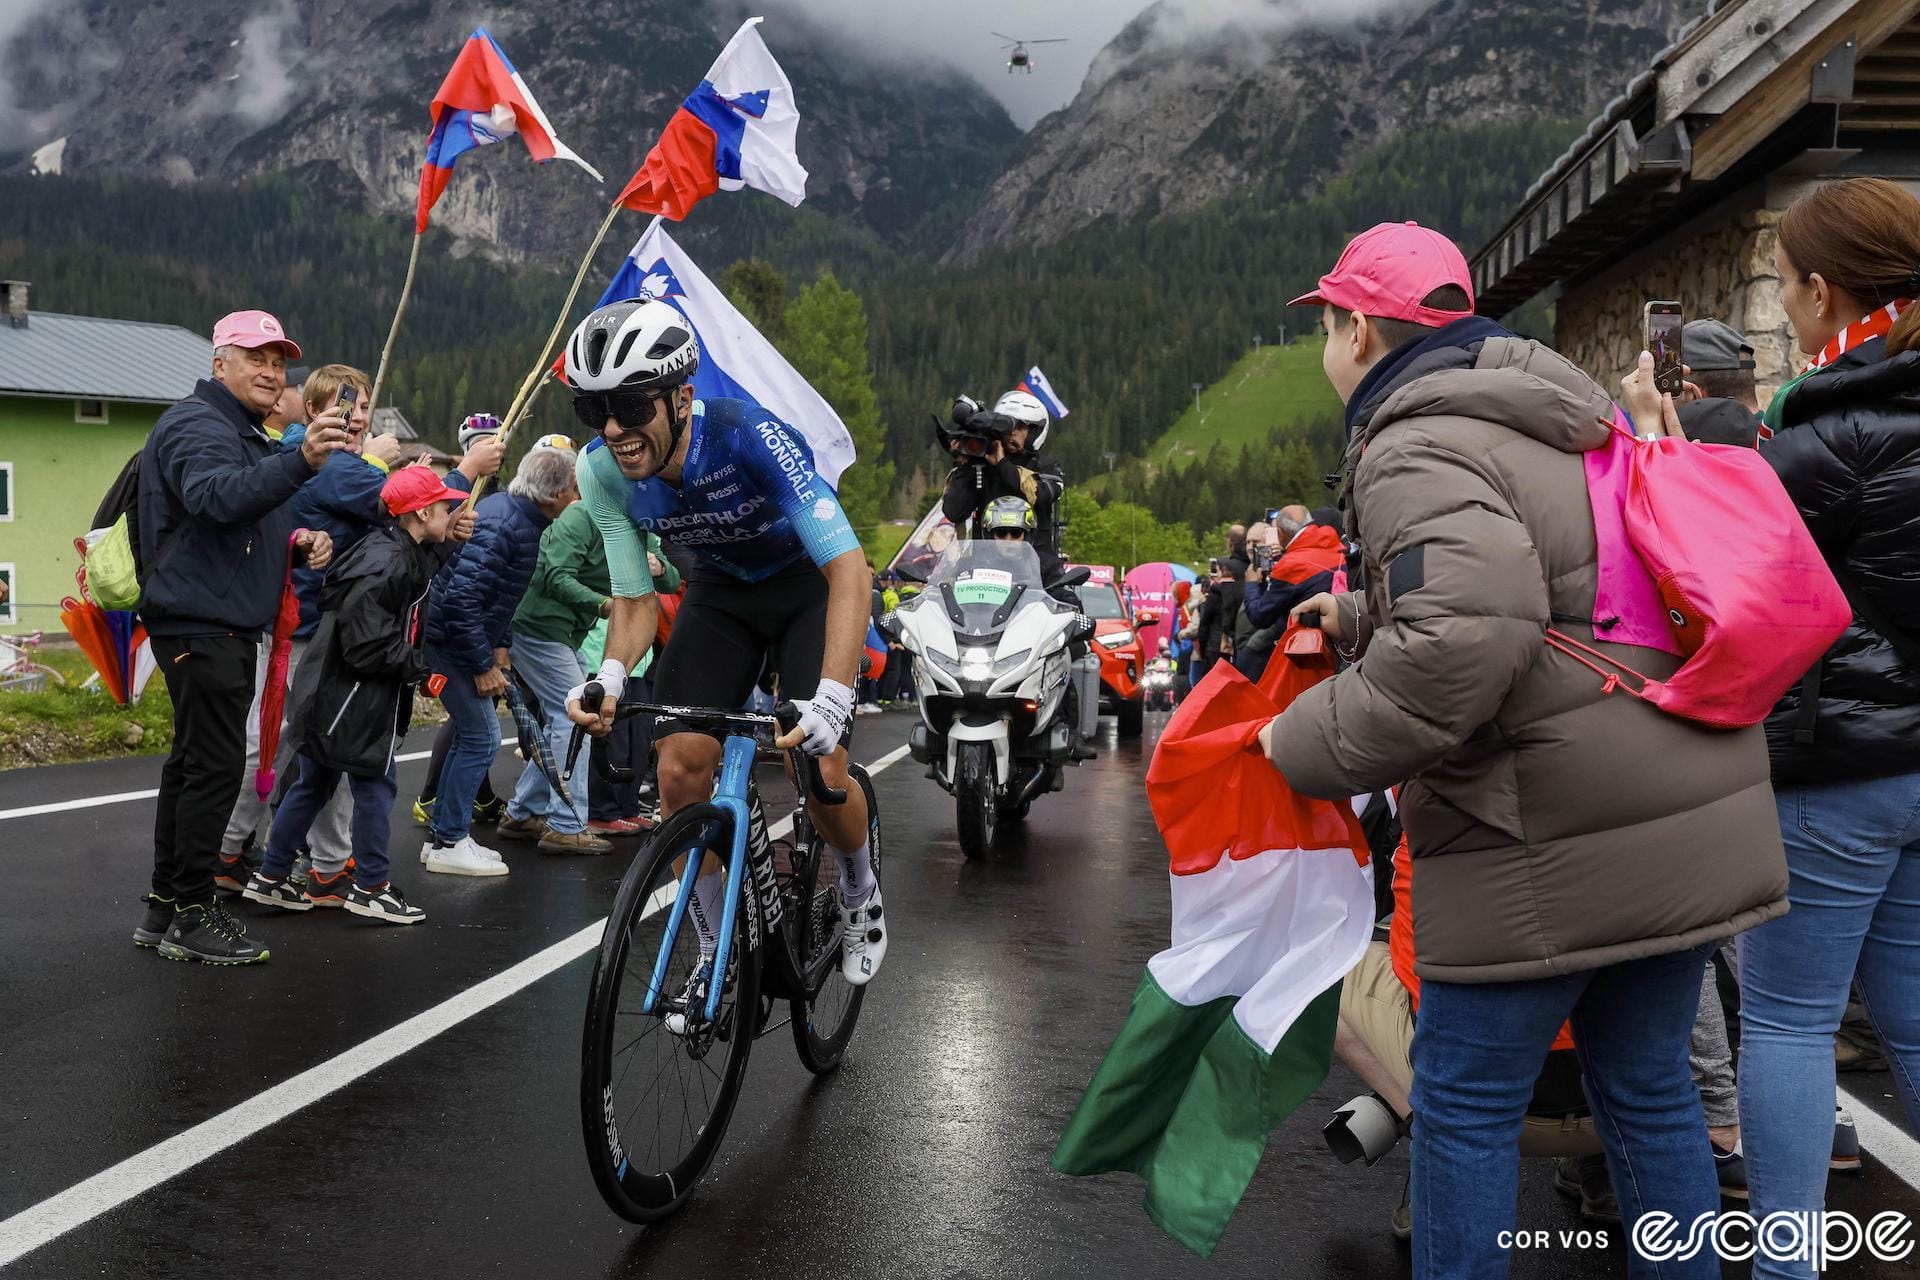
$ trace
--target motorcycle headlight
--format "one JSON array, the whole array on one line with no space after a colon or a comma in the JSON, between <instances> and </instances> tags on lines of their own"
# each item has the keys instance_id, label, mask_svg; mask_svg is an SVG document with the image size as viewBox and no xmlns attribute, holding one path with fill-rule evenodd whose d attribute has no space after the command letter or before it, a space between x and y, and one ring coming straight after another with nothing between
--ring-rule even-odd
<instances>
[{"instance_id":1,"label":"motorcycle headlight","mask_svg":"<svg viewBox=\"0 0 1920 1280\"><path fill-rule=\"evenodd\" d=\"M1030 659L1031 648L1018 651L996 659L993 665L994 674L1001 675L1015 670Z\"/></svg>"},{"instance_id":2,"label":"motorcycle headlight","mask_svg":"<svg viewBox=\"0 0 1920 1280\"><path fill-rule=\"evenodd\" d=\"M994 667L992 650L982 647L968 647L962 649L958 669L962 678L972 681L983 681L991 678Z\"/></svg>"}]
</instances>

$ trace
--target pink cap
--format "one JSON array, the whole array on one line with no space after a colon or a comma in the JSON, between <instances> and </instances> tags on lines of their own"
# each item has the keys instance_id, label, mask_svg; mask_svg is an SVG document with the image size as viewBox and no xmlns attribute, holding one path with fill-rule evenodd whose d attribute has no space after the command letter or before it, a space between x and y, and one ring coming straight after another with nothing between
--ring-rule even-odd
<instances>
[{"instance_id":1,"label":"pink cap","mask_svg":"<svg viewBox=\"0 0 1920 1280\"><path fill-rule=\"evenodd\" d=\"M301 358L301 348L287 336L280 322L272 314L258 310L247 310L231 313L221 318L214 327L212 342L215 347L230 346L252 349L275 345L282 347L289 359Z\"/></svg>"},{"instance_id":2,"label":"pink cap","mask_svg":"<svg viewBox=\"0 0 1920 1280\"><path fill-rule=\"evenodd\" d=\"M1461 251L1448 237L1410 222L1379 224L1355 237L1344 250L1333 270L1320 279L1317 289L1290 302L1288 306L1325 305L1365 315L1435 327L1444 326L1471 312L1474 298L1470 272ZM1468 312L1456 312L1421 305L1427 295L1446 284L1461 287L1468 301Z\"/></svg>"},{"instance_id":3,"label":"pink cap","mask_svg":"<svg viewBox=\"0 0 1920 1280\"><path fill-rule=\"evenodd\" d=\"M415 465L393 471L382 486L382 500L391 514L396 516L421 509L440 501L464 501L467 495L447 487L439 475L430 467Z\"/></svg>"}]
</instances>

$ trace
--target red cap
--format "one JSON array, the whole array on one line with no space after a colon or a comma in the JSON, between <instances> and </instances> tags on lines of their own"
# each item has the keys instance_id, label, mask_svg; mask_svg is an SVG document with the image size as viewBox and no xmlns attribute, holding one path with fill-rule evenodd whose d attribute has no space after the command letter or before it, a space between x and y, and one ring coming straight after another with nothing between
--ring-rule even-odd
<instances>
[{"instance_id":1,"label":"red cap","mask_svg":"<svg viewBox=\"0 0 1920 1280\"><path fill-rule=\"evenodd\" d=\"M269 313L257 309L231 313L221 318L214 327L212 342L215 347L230 346L252 349L276 345L282 348L289 359L299 359L302 353L300 347L288 337L279 321Z\"/></svg>"},{"instance_id":2,"label":"red cap","mask_svg":"<svg viewBox=\"0 0 1920 1280\"><path fill-rule=\"evenodd\" d=\"M463 501L467 495L447 487L439 475L430 466L414 465L395 470L385 482L381 491L382 500L388 511L395 516L422 509L440 501Z\"/></svg>"},{"instance_id":3,"label":"red cap","mask_svg":"<svg viewBox=\"0 0 1920 1280\"><path fill-rule=\"evenodd\" d=\"M1468 264L1458 247L1444 235L1411 222L1379 224L1355 237L1346 247L1332 271L1320 279L1317 289L1290 302L1288 306L1329 305L1346 311L1433 327L1444 326L1472 312L1474 297ZM1445 285L1457 285L1466 295L1469 310L1460 312L1425 307L1421 302L1428 294Z\"/></svg>"}]
</instances>

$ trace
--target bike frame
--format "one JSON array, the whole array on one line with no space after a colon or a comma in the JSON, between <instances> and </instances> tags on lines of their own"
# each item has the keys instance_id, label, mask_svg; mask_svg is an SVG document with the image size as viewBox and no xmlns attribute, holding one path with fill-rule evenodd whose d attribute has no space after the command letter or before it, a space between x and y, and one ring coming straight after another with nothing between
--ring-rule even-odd
<instances>
[{"instance_id":1,"label":"bike frame","mask_svg":"<svg viewBox=\"0 0 1920 1280\"><path fill-rule=\"evenodd\" d=\"M714 962L714 980L710 983L703 1020L710 1022L717 1018L733 942L735 924L744 894L758 889L745 878L751 791L751 775L756 753L756 741L748 735L732 734L724 740L720 778L710 803L732 822L727 860L728 892L724 901ZM688 857L650 980L643 1012L653 1014L664 989L669 961L705 858Z\"/></svg>"}]
</instances>

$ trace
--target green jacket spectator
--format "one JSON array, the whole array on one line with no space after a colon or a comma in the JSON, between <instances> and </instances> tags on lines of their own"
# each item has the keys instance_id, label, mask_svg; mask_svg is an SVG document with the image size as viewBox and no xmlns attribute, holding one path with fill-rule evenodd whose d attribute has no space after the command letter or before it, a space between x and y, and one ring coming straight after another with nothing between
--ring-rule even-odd
<instances>
[{"instance_id":1,"label":"green jacket spectator","mask_svg":"<svg viewBox=\"0 0 1920 1280\"><path fill-rule=\"evenodd\" d=\"M517 634L559 643L577 651L602 615L601 608L611 595L611 580L604 544L585 503L574 503L542 534L535 574L512 619L512 630ZM681 575L661 554L658 536L645 534L646 552L660 563L654 577L656 589L667 594L680 589Z\"/></svg>"}]
</instances>

